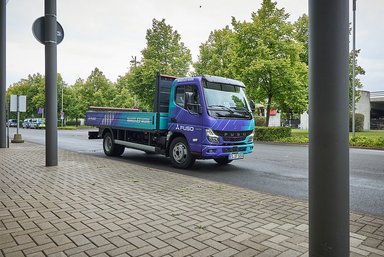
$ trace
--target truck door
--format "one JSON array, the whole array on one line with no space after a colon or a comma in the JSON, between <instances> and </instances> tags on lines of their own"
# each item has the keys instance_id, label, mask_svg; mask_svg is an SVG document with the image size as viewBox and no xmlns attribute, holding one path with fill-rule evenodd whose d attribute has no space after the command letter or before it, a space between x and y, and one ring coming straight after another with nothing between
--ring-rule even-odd
<instances>
[{"instance_id":1,"label":"truck door","mask_svg":"<svg viewBox=\"0 0 384 257\"><path fill-rule=\"evenodd\" d=\"M170 121L170 129L174 132L182 133L186 138L190 147L191 152L197 153L201 153L202 135L203 135L202 122L201 99L203 99L198 89L197 85L193 84L182 85L177 85L175 90L174 99L173 98L175 109L171 112Z\"/></svg>"}]
</instances>

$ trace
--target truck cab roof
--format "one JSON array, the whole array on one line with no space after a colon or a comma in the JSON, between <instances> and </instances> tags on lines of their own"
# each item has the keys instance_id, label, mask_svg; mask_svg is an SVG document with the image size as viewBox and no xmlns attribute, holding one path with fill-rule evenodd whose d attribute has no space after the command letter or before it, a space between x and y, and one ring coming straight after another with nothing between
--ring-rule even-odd
<instances>
[{"instance_id":1,"label":"truck cab roof","mask_svg":"<svg viewBox=\"0 0 384 257\"><path fill-rule=\"evenodd\" d=\"M206 75L201 75L203 76L186 77L180 78L176 78L177 82L191 82L195 80L196 79L206 80L206 81L214 83L227 84L233 85L245 88L245 84L243 82L233 79L226 78L218 76Z\"/></svg>"},{"instance_id":2,"label":"truck cab roof","mask_svg":"<svg viewBox=\"0 0 384 257\"><path fill-rule=\"evenodd\" d=\"M245 86L243 82L233 79L226 78L217 76L205 75L201 77L209 82L217 83L228 84L239 86L245 88Z\"/></svg>"}]
</instances>

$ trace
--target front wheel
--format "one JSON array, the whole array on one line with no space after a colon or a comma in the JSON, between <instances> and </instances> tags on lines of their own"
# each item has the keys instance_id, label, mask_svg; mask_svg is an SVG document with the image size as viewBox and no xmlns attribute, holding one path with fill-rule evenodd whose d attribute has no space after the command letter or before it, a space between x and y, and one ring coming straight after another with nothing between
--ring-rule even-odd
<instances>
[{"instance_id":1,"label":"front wheel","mask_svg":"<svg viewBox=\"0 0 384 257\"><path fill-rule=\"evenodd\" d=\"M225 157L221 157L215 158L213 159L220 165L225 165L230 163L231 162L233 161L231 159L230 161L226 155Z\"/></svg>"},{"instance_id":2,"label":"front wheel","mask_svg":"<svg viewBox=\"0 0 384 257\"><path fill-rule=\"evenodd\" d=\"M192 167L195 161L195 157L190 152L188 144L185 138L181 137L176 137L172 142L170 146L169 154L170 156L171 162L174 167L184 169Z\"/></svg>"},{"instance_id":3,"label":"front wheel","mask_svg":"<svg viewBox=\"0 0 384 257\"><path fill-rule=\"evenodd\" d=\"M111 133L109 132L108 132L104 135L103 140L103 147L104 153L108 156L121 156L123 153L125 149L126 148L122 145L115 144Z\"/></svg>"}]
</instances>

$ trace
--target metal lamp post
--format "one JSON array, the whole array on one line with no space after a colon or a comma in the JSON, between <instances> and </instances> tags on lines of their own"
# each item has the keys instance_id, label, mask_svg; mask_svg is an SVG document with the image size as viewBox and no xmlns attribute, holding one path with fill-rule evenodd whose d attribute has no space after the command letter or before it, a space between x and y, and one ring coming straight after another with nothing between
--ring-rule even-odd
<instances>
[{"instance_id":1,"label":"metal lamp post","mask_svg":"<svg viewBox=\"0 0 384 257\"><path fill-rule=\"evenodd\" d=\"M352 136L354 139L355 135L355 83L356 55L355 51L356 41L356 0L353 0L353 48L352 53L353 57L352 72Z\"/></svg>"},{"instance_id":2,"label":"metal lamp post","mask_svg":"<svg viewBox=\"0 0 384 257\"><path fill-rule=\"evenodd\" d=\"M64 39L64 31L60 24L57 21L56 0L45 0L44 3L45 15L35 20L32 27L33 34L39 42L45 45L45 78L46 122L46 131L45 135L46 149L46 166L57 166L58 162L58 153L57 122L57 113L58 109L57 104L57 45Z\"/></svg>"},{"instance_id":3,"label":"metal lamp post","mask_svg":"<svg viewBox=\"0 0 384 257\"><path fill-rule=\"evenodd\" d=\"M63 108L63 103L64 95L63 97L64 91L64 83L65 82L61 81L61 92L62 90L61 95L61 114L60 112L61 116L60 114L61 118L61 125L63 128L64 124L64 120L63 113L64 115Z\"/></svg>"},{"instance_id":4,"label":"metal lamp post","mask_svg":"<svg viewBox=\"0 0 384 257\"><path fill-rule=\"evenodd\" d=\"M309 0L309 109L310 113L309 136L309 256L324 257L348 257L350 248L349 235L349 117L349 38L349 0ZM324 106L328 107L333 112L324 112Z\"/></svg>"},{"instance_id":5,"label":"metal lamp post","mask_svg":"<svg viewBox=\"0 0 384 257\"><path fill-rule=\"evenodd\" d=\"M0 0L0 57L0 104L1 102L0 109L0 148L6 148L7 144L6 143L6 89L6 5L8 2L8 0Z\"/></svg>"},{"instance_id":6,"label":"metal lamp post","mask_svg":"<svg viewBox=\"0 0 384 257\"><path fill-rule=\"evenodd\" d=\"M45 89L46 93L46 136L45 134L46 142L46 166L57 166L58 162L58 152L57 123L57 32L56 9L56 0L45 0L45 36L44 40L45 46L45 75L46 73L45 81L46 85Z\"/></svg>"}]
</instances>

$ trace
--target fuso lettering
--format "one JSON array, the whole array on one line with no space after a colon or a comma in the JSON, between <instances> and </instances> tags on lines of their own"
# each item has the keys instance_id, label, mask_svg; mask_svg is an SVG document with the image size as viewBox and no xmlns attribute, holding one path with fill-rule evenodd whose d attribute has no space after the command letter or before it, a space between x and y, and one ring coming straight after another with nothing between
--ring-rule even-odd
<instances>
[{"instance_id":1,"label":"fuso lettering","mask_svg":"<svg viewBox=\"0 0 384 257\"><path fill-rule=\"evenodd\" d=\"M190 132L194 131L194 127L190 126L176 125L176 130L190 131Z\"/></svg>"}]
</instances>

